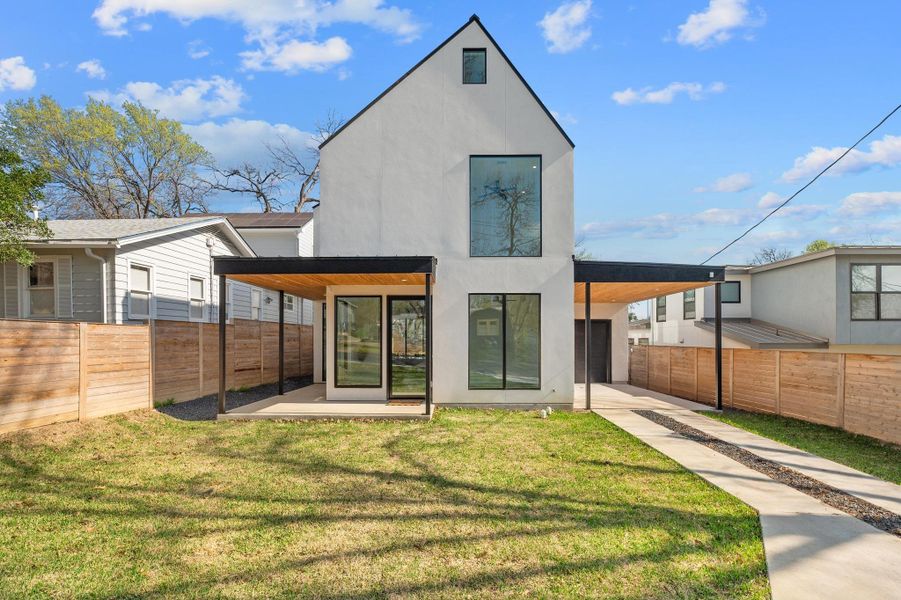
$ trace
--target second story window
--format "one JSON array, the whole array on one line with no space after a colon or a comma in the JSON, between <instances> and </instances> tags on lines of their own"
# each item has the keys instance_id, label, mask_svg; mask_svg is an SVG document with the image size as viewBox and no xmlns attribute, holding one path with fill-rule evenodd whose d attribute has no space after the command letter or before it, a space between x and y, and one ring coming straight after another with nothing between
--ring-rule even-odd
<instances>
[{"instance_id":1,"label":"second story window","mask_svg":"<svg viewBox=\"0 0 901 600\"><path fill-rule=\"evenodd\" d=\"M741 303L741 281L726 281L721 284L721 304L736 304Z\"/></svg>"},{"instance_id":2,"label":"second story window","mask_svg":"<svg viewBox=\"0 0 901 600\"><path fill-rule=\"evenodd\" d=\"M683 293L683 319L696 319L696 290L688 290Z\"/></svg>"},{"instance_id":3,"label":"second story window","mask_svg":"<svg viewBox=\"0 0 901 600\"><path fill-rule=\"evenodd\" d=\"M487 80L486 50L483 48L478 49L463 49L463 84L485 84Z\"/></svg>"},{"instance_id":4,"label":"second story window","mask_svg":"<svg viewBox=\"0 0 901 600\"><path fill-rule=\"evenodd\" d=\"M901 320L901 265L851 265L851 320Z\"/></svg>"},{"instance_id":5,"label":"second story window","mask_svg":"<svg viewBox=\"0 0 901 600\"><path fill-rule=\"evenodd\" d=\"M666 296L656 297L656 322L666 322Z\"/></svg>"},{"instance_id":6,"label":"second story window","mask_svg":"<svg viewBox=\"0 0 901 600\"><path fill-rule=\"evenodd\" d=\"M470 256L477 257L512 256L523 257L541 257L541 156L470 156L470 215L471 241Z\"/></svg>"}]
</instances>

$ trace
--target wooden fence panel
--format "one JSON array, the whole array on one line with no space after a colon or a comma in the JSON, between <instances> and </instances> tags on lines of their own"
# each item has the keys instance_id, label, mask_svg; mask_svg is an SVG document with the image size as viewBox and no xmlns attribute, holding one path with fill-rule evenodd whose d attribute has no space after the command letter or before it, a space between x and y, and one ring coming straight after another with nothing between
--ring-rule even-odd
<instances>
[{"instance_id":1,"label":"wooden fence panel","mask_svg":"<svg viewBox=\"0 0 901 600\"><path fill-rule=\"evenodd\" d=\"M262 383L270 383L277 382L278 378L278 324L271 322L261 322L260 324L262 367ZM286 343L286 354L288 351L289 347ZM286 324L286 328L290 327Z\"/></svg>"},{"instance_id":2,"label":"wooden fence panel","mask_svg":"<svg viewBox=\"0 0 901 600\"><path fill-rule=\"evenodd\" d=\"M758 412L771 413L777 412L776 404L778 389L777 363L776 352L765 350L734 349L732 353L733 359L732 371L734 379L732 383L733 403L734 407Z\"/></svg>"},{"instance_id":3,"label":"wooden fence panel","mask_svg":"<svg viewBox=\"0 0 901 600\"><path fill-rule=\"evenodd\" d=\"M779 413L785 416L833 426L841 426L842 422L841 389L841 354L782 351L779 354L780 367L779 374Z\"/></svg>"},{"instance_id":4,"label":"wooden fence panel","mask_svg":"<svg viewBox=\"0 0 901 600\"><path fill-rule=\"evenodd\" d=\"M648 388L648 346L633 346L630 348L629 371L629 383L637 387Z\"/></svg>"},{"instance_id":5,"label":"wooden fence panel","mask_svg":"<svg viewBox=\"0 0 901 600\"><path fill-rule=\"evenodd\" d=\"M300 375L305 377L313 375L313 354L314 350L313 343L313 325L300 325L299 330L299 369Z\"/></svg>"},{"instance_id":6,"label":"wooden fence panel","mask_svg":"<svg viewBox=\"0 0 901 600\"><path fill-rule=\"evenodd\" d=\"M178 402L202 396L197 367L197 361L201 351L198 323L158 320L154 324L154 350L155 354L154 377L154 396L157 401L170 400Z\"/></svg>"},{"instance_id":7,"label":"wooden fence panel","mask_svg":"<svg viewBox=\"0 0 901 600\"><path fill-rule=\"evenodd\" d=\"M901 444L901 356L884 356L853 354L847 354L846 359L844 385L844 427L849 431L875 437L896 444Z\"/></svg>"},{"instance_id":8,"label":"wooden fence panel","mask_svg":"<svg viewBox=\"0 0 901 600\"><path fill-rule=\"evenodd\" d=\"M261 321L235 319L234 323L235 341L235 387L251 387L262 384L262 356L261 333Z\"/></svg>"},{"instance_id":9,"label":"wooden fence panel","mask_svg":"<svg viewBox=\"0 0 901 600\"><path fill-rule=\"evenodd\" d=\"M715 359L715 350L711 348L697 348L697 402L712 406L716 406L716 382ZM723 349L722 361L723 391L723 406L731 406L730 387L730 380L732 353L731 349Z\"/></svg>"},{"instance_id":10,"label":"wooden fence panel","mask_svg":"<svg viewBox=\"0 0 901 600\"><path fill-rule=\"evenodd\" d=\"M0 433L57 422L77 419L79 407L79 325L75 323L58 323L14 320L1 320L0 325Z\"/></svg>"},{"instance_id":11,"label":"wooden fence panel","mask_svg":"<svg viewBox=\"0 0 901 600\"><path fill-rule=\"evenodd\" d=\"M672 347L670 351L670 394L695 401L697 395L697 349L689 347Z\"/></svg>"},{"instance_id":12,"label":"wooden fence panel","mask_svg":"<svg viewBox=\"0 0 901 600\"><path fill-rule=\"evenodd\" d=\"M670 393L670 348L661 346L649 346L648 375L648 388L654 391L665 393Z\"/></svg>"},{"instance_id":13,"label":"wooden fence panel","mask_svg":"<svg viewBox=\"0 0 901 600\"><path fill-rule=\"evenodd\" d=\"M151 352L148 326L109 325L89 323L81 326L87 328L87 350L86 357L87 395L86 399L87 417L96 417L150 407Z\"/></svg>"}]
</instances>

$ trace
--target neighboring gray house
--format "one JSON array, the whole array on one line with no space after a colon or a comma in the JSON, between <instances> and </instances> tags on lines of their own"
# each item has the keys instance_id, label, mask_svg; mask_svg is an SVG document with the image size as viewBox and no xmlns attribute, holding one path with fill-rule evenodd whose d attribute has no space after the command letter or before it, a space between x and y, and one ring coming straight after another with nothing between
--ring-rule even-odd
<instances>
[{"instance_id":1,"label":"neighboring gray house","mask_svg":"<svg viewBox=\"0 0 901 600\"><path fill-rule=\"evenodd\" d=\"M0 267L0 317L120 323L140 322L152 319L215 322L218 318L218 281L212 274L212 256L256 256L253 249L226 217L215 215L199 215L187 217L158 219L83 220L48 221L53 238L31 240L28 245L38 256L29 268L9 262ZM277 321L277 300L273 292L238 282L230 282L227 294L236 318ZM312 322L312 308L308 303L305 322L301 300L290 296L286 300L286 323Z\"/></svg>"},{"instance_id":2,"label":"neighboring gray house","mask_svg":"<svg viewBox=\"0 0 901 600\"><path fill-rule=\"evenodd\" d=\"M834 351L889 353L901 352L901 246L843 246L759 266L728 267L723 288L724 346L740 348L773 348L828 349ZM651 344L698 346L713 346L713 330L714 304L712 287L689 292L660 297L651 302Z\"/></svg>"}]
</instances>

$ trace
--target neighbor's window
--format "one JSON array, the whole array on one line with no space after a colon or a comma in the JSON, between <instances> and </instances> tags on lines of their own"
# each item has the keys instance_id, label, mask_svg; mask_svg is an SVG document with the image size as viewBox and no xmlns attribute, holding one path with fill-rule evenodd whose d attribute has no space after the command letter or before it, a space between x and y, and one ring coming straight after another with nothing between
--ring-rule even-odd
<instances>
[{"instance_id":1,"label":"neighbor's window","mask_svg":"<svg viewBox=\"0 0 901 600\"><path fill-rule=\"evenodd\" d=\"M294 296L286 294L284 296L284 310L286 311L293 312L295 308L295 301Z\"/></svg>"},{"instance_id":2,"label":"neighbor's window","mask_svg":"<svg viewBox=\"0 0 901 600\"><path fill-rule=\"evenodd\" d=\"M252 289L251 292L251 313L250 318L253 320L261 320L262 314L262 310L261 306L262 302L262 293L260 290Z\"/></svg>"},{"instance_id":3,"label":"neighbor's window","mask_svg":"<svg viewBox=\"0 0 901 600\"><path fill-rule=\"evenodd\" d=\"M189 277L189 319L195 321L203 320L204 316L205 301L204 294L204 279L196 277Z\"/></svg>"},{"instance_id":4,"label":"neighbor's window","mask_svg":"<svg viewBox=\"0 0 901 600\"><path fill-rule=\"evenodd\" d=\"M56 315L55 263L51 261L36 261L29 268L29 283L28 287L29 303L29 315L37 317L52 317Z\"/></svg>"},{"instance_id":5,"label":"neighbor's window","mask_svg":"<svg viewBox=\"0 0 901 600\"><path fill-rule=\"evenodd\" d=\"M233 317L233 303L232 292L233 294L232 285L230 282L226 282L226 296L225 313L226 319L229 323Z\"/></svg>"},{"instance_id":6,"label":"neighbor's window","mask_svg":"<svg viewBox=\"0 0 901 600\"><path fill-rule=\"evenodd\" d=\"M656 322L666 322L666 296L661 296L656 298Z\"/></svg>"},{"instance_id":7,"label":"neighbor's window","mask_svg":"<svg viewBox=\"0 0 901 600\"><path fill-rule=\"evenodd\" d=\"M649 345L649 338L639 338L638 341L638 345Z\"/></svg>"},{"instance_id":8,"label":"neighbor's window","mask_svg":"<svg viewBox=\"0 0 901 600\"><path fill-rule=\"evenodd\" d=\"M463 49L463 84L485 84L487 80L486 49Z\"/></svg>"},{"instance_id":9,"label":"neighbor's window","mask_svg":"<svg viewBox=\"0 0 901 600\"><path fill-rule=\"evenodd\" d=\"M335 387L381 387L381 296L340 296L336 298L335 323Z\"/></svg>"},{"instance_id":10,"label":"neighbor's window","mask_svg":"<svg viewBox=\"0 0 901 600\"><path fill-rule=\"evenodd\" d=\"M721 304L736 303L741 303L741 282L737 281L728 281L720 284L721 286Z\"/></svg>"},{"instance_id":11,"label":"neighbor's window","mask_svg":"<svg viewBox=\"0 0 901 600\"><path fill-rule=\"evenodd\" d=\"M901 320L901 265L851 265L851 320Z\"/></svg>"},{"instance_id":12,"label":"neighbor's window","mask_svg":"<svg viewBox=\"0 0 901 600\"><path fill-rule=\"evenodd\" d=\"M152 293L151 286L151 270L149 267L132 264L129 271L129 318L150 318Z\"/></svg>"},{"instance_id":13,"label":"neighbor's window","mask_svg":"<svg viewBox=\"0 0 901 600\"><path fill-rule=\"evenodd\" d=\"M541 156L470 156L470 212L471 244L470 255L476 257L509 256L536 257L541 255Z\"/></svg>"},{"instance_id":14,"label":"neighbor's window","mask_svg":"<svg viewBox=\"0 0 901 600\"><path fill-rule=\"evenodd\" d=\"M469 300L469 389L540 389L540 294L471 294Z\"/></svg>"},{"instance_id":15,"label":"neighbor's window","mask_svg":"<svg viewBox=\"0 0 901 600\"><path fill-rule=\"evenodd\" d=\"M683 293L683 319L696 319L696 290L689 290L684 292Z\"/></svg>"}]
</instances>

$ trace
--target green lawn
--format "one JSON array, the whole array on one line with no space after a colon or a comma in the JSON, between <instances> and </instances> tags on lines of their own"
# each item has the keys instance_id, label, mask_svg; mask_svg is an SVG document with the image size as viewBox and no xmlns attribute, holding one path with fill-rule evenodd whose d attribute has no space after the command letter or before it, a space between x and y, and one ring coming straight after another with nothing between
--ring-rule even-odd
<instances>
[{"instance_id":1,"label":"green lawn","mask_svg":"<svg viewBox=\"0 0 901 600\"><path fill-rule=\"evenodd\" d=\"M148 411L77 424L60 425L0 438L0 597L175 597L468 598L472 597L767 598L769 591L757 517L751 509L694 476L595 415L558 413L543 421L533 412L441 410L432 422L183 422Z\"/></svg>"},{"instance_id":2,"label":"green lawn","mask_svg":"<svg viewBox=\"0 0 901 600\"><path fill-rule=\"evenodd\" d=\"M711 417L757 434L851 467L891 482L901 485L901 447L884 443L869 437L853 434L840 429L780 416L758 414L739 411L727 411L721 414L703 412L705 416Z\"/></svg>"}]
</instances>

